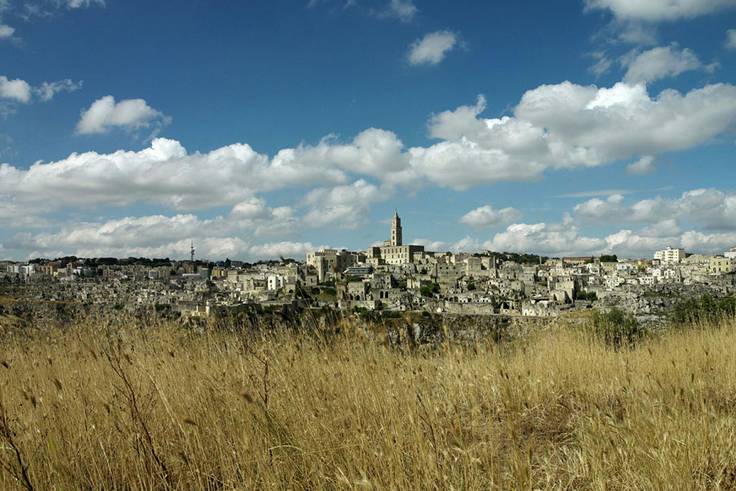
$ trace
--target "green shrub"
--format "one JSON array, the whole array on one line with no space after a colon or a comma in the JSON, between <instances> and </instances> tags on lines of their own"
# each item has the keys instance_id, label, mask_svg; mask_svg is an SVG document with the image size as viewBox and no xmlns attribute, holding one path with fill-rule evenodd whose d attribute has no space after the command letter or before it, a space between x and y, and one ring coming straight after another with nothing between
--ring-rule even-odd
<instances>
[{"instance_id":1,"label":"green shrub","mask_svg":"<svg viewBox=\"0 0 736 491\"><path fill-rule=\"evenodd\" d=\"M725 318L732 318L736 317L736 296L717 298L710 295L703 295L702 297L690 298L682 300L675 305L670 316L670 320L677 325L695 325L712 324L717 323Z\"/></svg>"},{"instance_id":2,"label":"green shrub","mask_svg":"<svg viewBox=\"0 0 736 491\"><path fill-rule=\"evenodd\" d=\"M597 293L594 291L578 291L575 296L576 301L577 300L586 300L592 302L597 300Z\"/></svg>"},{"instance_id":3,"label":"green shrub","mask_svg":"<svg viewBox=\"0 0 736 491\"><path fill-rule=\"evenodd\" d=\"M439 293L440 289L439 284L432 282L422 282L420 289L421 295L425 297L432 297L435 293Z\"/></svg>"},{"instance_id":4,"label":"green shrub","mask_svg":"<svg viewBox=\"0 0 736 491\"><path fill-rule=\"evenodd\" d=\"M634 345L644 336L645 332L633 315L617 308L614 308L606 312L594 311L592 319L592 328L594 336L601 340L607 345L612 347L617 350L623 347L630 347Z\"/></svg>"}]
</instances>

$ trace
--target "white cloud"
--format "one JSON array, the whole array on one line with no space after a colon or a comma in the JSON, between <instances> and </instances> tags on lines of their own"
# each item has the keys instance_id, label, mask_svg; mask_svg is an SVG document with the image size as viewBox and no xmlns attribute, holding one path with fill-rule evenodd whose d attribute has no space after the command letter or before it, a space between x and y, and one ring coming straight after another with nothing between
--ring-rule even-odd
<instances>
[{"instance_id":1,"label":"white cloud","mask_svg":"<svg viewBox=\"0 0 736 491\"><path fill-rule=\"evenodd\" d=\"M731 8L736 7L736 0L585 0L586 8L591 9L603 9L608 10L616 17L623 20L638 20L650 22L671 21L686 18L692 18Z\"/></svg>"},{"instance_id":2,"label":"white cloud","mask_svg":"<svg viewBox=\"0 0 736 491\"><path fill-rule=\"evenodd\" d=\"M500 252L528 252L551 256L563 256L587 254L592 254L604 248L606 244L605 240L581 235L577 227L569 223L555 224L538 223L534 224L511 224L505 231L498 233L483 245L485 249Z\"/></svg>"},{"instance_id":3,"label":"white cloud","mask_svg":"<svg viewBox=\"0 0 736 491\"><path fill-rule=\"evenodd\" d=\"M673 237L677 236L682 232L676 219L665 219L646 227L641 230L641 235L648 237Z\"/></svg>"},{"instance_id":4,"label":"white cloud","mask_svg":"<svg viewBox=\"0 0 736 491\"><path fill-rule=\"evenodd\" d=\"M274 158L275 164L282 165L288 165L293 162L300 161L304 166L319 167L330 166L360 174L379 177L398 172L407 168L409 164L407 155L403 154L403 144L393 132L372 128L360 132L350 143L341 143L332 136L323 139L315 146L300 146L296 148L281 150Z\"/></svg>"},{"instance_id":5,"label":"white cloud","mask_svg":"<svg viewBox=\"0 0 736 491\"><path fill-rule=\"evenodd\" d=\"M654 237L641 235L629 230L623 230L609 235L605 239L606 245L603 251L629 257L648 257L652 255L653 251L667 247L669 245L677 245L679 238L675 237Z\"/></svg>"},{"instance_id":6,"label":"white cloud","mask_svg":"<svg viewBox=\"0 0 736 491\"><path fill-rule=\"evenodd\" d=\"M520 220L522 215L520 211L511 207L496 210L491 205L484 205L469 212L460 219L461 223L477 228L482 228L505 223L511 223Z\"/></svg>"},{"instance_id":7,"label":"white cloud","mask_svg":"<svg viewBox=\"0 0 736 491\"><path fill-rule=\"evenodd\" d=\"M84 82L80 81L76 82L70 79L65 79L54 82L43 82L35 91L40 99L45 102L52 100L56 94L63 92L73 92L81 89Z\"/></svg>"},{"instance_id":8,"label":"white cloud","mask_svg":"<svg viewBox=\"0 0 736 491\"><path fill-rule=\"evenodd\" d=\"M234 206L233 216L252 213L259 203L251 201L255 194L293 187L321 186L327 188L314 190L306 202L312 209L313 224L329 216L340 221L339 210L344 212L345 223L356 223L366 215L369 204L390 194L390 188L379 194L377 187L362 179L349 186L342 186L348 179L348 172L378 176L400 171L408 165L408 156L402 152L402 144L392 133L379 130L366 130L346 145L333 139L323 140L317 145L283 149L272 158L256 152L247 144L234 144L205 153L189 153L178 141L160 138L154 139L149 147L139 151L119 151L107 154L92 152L71 155L63 160L48 163L38 162L26 170L6 164L0 165L0 196L7 202L17 202L26 214L100 205L122 207L142 202L160 204L176 210L204 209L221 206ZM262 204L260 211L266 213Z\"/></svg>"},{"instance_id":9,"label":"white cloud","mask_svg":"<svg viewBox=\"0 0 736 491\"><path fill-rule=\"evenodd\" d=\"M30 103L35 93L40 100L45 102L51 100L58 92L71 92L81 88L83 82L75 82L69 79L53 82L43 82L39 87L34 87L26 81L21 79L12 80L4 76L0 76L0 98L11 100L15 103Z\"/></svg>"},{"instance_id":10,"label":"white cloud","mask_svg":"<svg viewBox=\"0 0 736 491\"><path fill-rule=\"evenodd\" d=\"M736 232L708 233L691 230L683 233L675 220L664 220L637 231L624 229L599 237L586 235L566 216L562 223L513 224L481 245L474 239L468 237L454 243L424 239L417 239L412 242L425 246L428 250L443 251L466 251L489 250L499 252L528 252L557 257L564 256L595 255L615 253L621 257L651 257L654 251L668 246L683 247L690 252L709 253L720 253L736 244Z\"/></svg>"},{"instance_id":11,"label":"white cloud","mask_svg":"<svg viewBox=\"0 0 736 491\"><path fill-rule=\"evenodd\" d=\"M178 141L158 138L152 141L151 146L138 152L119 151L108 154L89 152L71 155L65 159L49 163L36 163L25 171L6 164L0 165L0 195L12 196L26 205L27 212L47 208L86 207L100 205L125 206L139 202L159 203L174 209L198 209L235 204L259 192L320 183L340 183L346 179L343 172L328 165L314 166L311 160L301 160L298 155L309 150L291 150L289 160L280 155L271 160L266 155L258 154L248 144L235 144L217 149L205 154L195 153L189 154Z\"/></svg>"},{"instance_id":12,"label":"white cloud","mask_svg":"<svg viewBox=\"0 0 736 491\"><path fill-rule=\"evenodd\" d=\"M589 66L589 71L597 78L601 77L609 71L613 64L612 60L603 52L595 52L591 54L591 55L595 62L590 68Z\"/></svg>"},{"instance_id":13,"label":"white cloud","mask_svg":"<svg viewBox=\"0 0 736 491\"><path fill-rule=\"evenodd\" d=\"M12 37L15 31L16 30L12 27L8 25L4 24L0 24L0 40L4 39L8 39Z\"/></svg>"},{"instance_id":14,"label":"white cloud","mask_svg":"<svg viewBox=\"0 0 736 491\"><path fill-rule=\"evenodd\" d=\"M726 48L731 49L736 49L736 29L731 29L727 31L726 43L725 44Z\"/></svg>"},{"instance_id":15,"label":"white cloud","mask_svg":"<svg viewBox=\"0 0 736 491\"><path fill-rule=\"evenodd\" d=\"M331 188L317 188L307 194L305 201L311 208L303 219L306 224L314 227L331 226L341 228L355 228L363 223L368 215L371 204L385 197L377 187L364 180L359 180L349 185L344 185Z\"/></svg>"},{"instance_id":16,"label":"white cloud","mask_svg":"<svg viewBox=\"0 0 736 491\"><path fill-rule=\"evenodd\" d=\"M585 191L573 192L561 194L554 196L556 198L579 198L602 197L608 197L612 195L619 194L624 195L631 194L632 190L622 189L605 189L601 190L597 190Z\"/></svg>"},{"instance_id":17,"label":"white cloud","mask_svg":"<svg viewBox=\"0 0 736 491\"><path fill-rule=\"evenodd\" d=\"M236 204L231 211L231 216L235 218L248 220L255 219L266 219L272 217L272 211L266 204L264 200L256 197L252 197L248 199Z\"/></svg>"},{"instance_id":18,"label":"white cloud","mask_svg":"<svg viewBox=\"0 0 736 491\"><path fill-rule=\"evenodd\" d=\"M413 65L423 65L421 64L435 65L439 64L445 57L457 44L457 37L453 32L447 31L437 31L426 35L412 44L409 49L408 58L409 63Z\"/></svg>"},{"instance_id":19,"label":"white cloud","mask_svg":"<svg viewBox=\"0 0 736 491\"><path fill-rule=\"evenodd\" d=\"M166 124L169 118L159 111L152 108L142 99L127 99L116 102L113 96L108 95L96 100L87 110L82 113L81 118L77 125L77 134L95 134L104 133L116 127L134 130L142 128L148 128L156 124Z\"/></svg>"},{"instance_id":20,"label":"white cloud","mask_svg":"<svg viewBox=\"0 0 736 491\"><path fill-rule=\"evenodd\" d=\"M736 87L728 84L709 85L683 94L669 89L651 97L644 84L619 83L610 88L562 83L528 90L509 115L495 118L482 117L487 105L481 95L475 104L436 114L428 121L428 133L439 141L426 147L406 148L395 133L371 127L346 142L332 135L313 145L304 144L278 151L273 157L257 152L247 144L237 143L207 152L188 152L178 141L159 138L140 151L94 152L76 153L53 163L38 162L28 169L0 164L0 221L5 225L23 218L29 227L52 212L84 216L96 207L124 207L151 202L177 212L222 207L232 208L228 216L205 223L207 231L216 230L219 237L241 239L246 245L231 240L228 247L251 247L255 238L271 234L279 240L296 239L299 230L309 226L354 226L367 219L371 205L407 188L435 185L462 189L505 180L537 179L550 170L599 166L626 159L655 159L660 153L690 148L703 144L733 128L736 120ZM632 235L651 238L680 229L726 230L736 222L732 195L711 190L696 190L675 200L656 199L640 201L629 206L614 202L622 191L595 192L609 197L576 209L575 217L595 220L596 214L648 226ZM516 224L495 237L488 244L510 248L518 237L517 251L538 243L540 252L587 250L608 247L605 239L586 236L570 223L556 224ZM112 124L144 125L157 123L132 116L137 111L121 111L128 115L111 117L121 103L112 102L92 126L110 128ZM257 196L282 189L294 189L304 200L285 207L271 208ZM468 223L492 223L497 213L504 217L499 223L518 221L518 217L492 208L467 219ZM160 241L144 247L177 249ZM617 205L625 217L603 212ZM157 112L142 101L144 113ZM685 227L685 216L695 227ZM224 220L236 224L225 228ZM294 211L304 209L303 217Z\"/></svg>"},{"instance_id":21,"label":"white cloud","mask_svg":"<svg viewBox=\"0 0 736 491\"><path fill-rule=\"evenodd\" d=\"M484 118L485 100L481 95L475 104L434 115L429 122L429 134L441 140L433 145L406 149L400 139L391 131L369 128L346 143L331 135L315 145L301 145L280 150L273 157L255 152L249 145L238 143L203 153L188 153L177 140L154 139L148 149L101 154L96 152L76 153L56 162L35 164L26 170L6 164L0 166L0 196L6 202L15 202L26 214L98 206L126 206L141 202L161 204L176 211L235 205L261 193L283 189L316 186L327 189L362 180L362 192L370 190L373 196L361 208L350 202L329 204L335 223L352 223L344 217L366 217L369 204L380 198L374 190L381 189L381 199L391 195L399 187L417 188L429 184L461 189L506 180L539 179L546 170L599 166L633 157L650 156L700 145L732 128L736 117L736 87L725 84L711 85L682 94L668 89L652 99L643 85L617 84L610 89L564 83L542 86L526 92L510 117ZM134 104L131 111L119 109L122 104L110 100L102 114L86 116L88 131L115 123L150 124L136 115L158 113L146 104ZM310 222L324 221L314 198ZM365 178L375 178L378 182L369 185Z\"/></svg>"},{"instance_id":22,"label":"white cloud","mask_svg":"<svg viewBox=\"0 0 736 491\"><path fill-rule=\"evenodd\" d=\"M22 103L26 103L30 102L32 94L32 88L26 81L19 79L11 80L4 76L0 76L0 98L10 99L11 100Z\"/></svg>"},{"instance_id":23,"label":"white cloud","mask_svg":"<svg viewBox=\"0 0 736 491\"><path fill-rule=\"evenodd\" d=\"M227 219L229 226L251 231L254 236L286 236L293 235L302 228L299 219L294 216L294 210L288 206L284 206L273 208L269 207L263 199L256 197L252 197L234 205Z\"/></svg>"},{"instance_id":24,"label":"white cloud","mask_svg":"<svg viewBox=\"0 0 736 491\"><path fill-rule=\"evenodd\" d=\"M623 43L642 46L652 46L657 44L657 30L655 26L651 24L638 21L630 21L624 21L614 22L611 27L617 32L616 40Z\"/></svg>"},{"instance_id":25,"label":"white cloud","mask_svg":"<svg viewBox=\"0 0 736 491\"><path fill-rule=\"evenodd\" d=\"M610 196L605 200L594 198L575 206L574 211L576 215L588 220L597 222L609 220L614 218L621 213L624 199L623 195L615 194Z\"/></svg>"},{"instance_id":26,"label":"white cloud","mask_svg":"<svg viewBox=\"0 0 736 491\"><path fill-rule=\"evenodd\" d=\"M695 231L682 233L676 223L671 220L667 220L636 232L629 229L623 229L600 238L582 234L577 226L568 222L557 224L538 223L534 224L513 224L484 244L485 249L494 251L529 252L550 256L598 255L608 253L614 253L622 257L651 257L654 251L668 246L683 247L692 252L721 252L736 244L736 233L725 233L707 234Z\"/></svg>"},{"instance_id":27,"label":"white cloud","mask_svg":"<svg viewBox=\"0 0 736 491\"><path fill-rule=\"evenodd\" d=\"M426 251L449 251L450 247L448 243L444 241L438 241L430 239L424 238L416 238L411 241L412 245L413 244L424 246Z\"/></svg>"},{"instance_id":28,"label":"white cloud","mask_svg":"<svg viewBox=\"0 0 736 491\"><path fill-rule=\"evenodd\" d=\"M248 250L249 257L256 259L272 259L280 257L286 257L302 259L308 252L319 248L308 242L304 243L283 241L281 242L270 243L255 245L251 246Z\"/></svg>"},{"instance_id":29,"label":"white cloud","mask_svg":"<svg viewBox=\"0 0 736 491\"><path fill-rule=\"evenodd\" d=\"M486 100L483 95L479 95L474 106L461 106L453 110L444 111L431 117L428 126L430 136L437 139L452 140L457 140L467 136L475 136L479 134L487 128L487 123L477 117L486 110Z\"/></svg>"},{"instance_id":30,"label":"white cloud","mask_svg":"<svg viewBox=\"0 0 736 491\"><path fill-rule=\"evenodd\" d=\"M72 9L85 8L94 5L105 6L105 0L66 0L66 4L68 8Z\"/></svg>"},{"instance_id":31,"label":"white cloud","mask_svg":"<svg viewBox=\"0 0 736 491\"><path fill-rule=\"evenodd\" d=\"M470 237L466 237L455 242L438 241L424 238L418 238L411 241L412 244L420 245L424 246L426 251L445 252L449 251L456 252L477 252L483 250L483 244L475 238Z\"/></svg>"},{"instance_id":32,"label":"white cloud","mask_svg":"<svg viewBox=\"0 0 736 491\"><path fill-rule=\"evenodd\" d=\"M629 158L685 149L704 143L732 128L736 118L736 87L726 84L709 85L684 94L667 89L652 99L644 85L617 84L610 88L583 86L564 82L556 85L544 85L526 92L511 116L486 119L479 116L485 106L482 98L473 106L465 106L433 116L430 122L430 134L445 140L431 146L411 148L411 170L405 173L415 179L423 177L434 183L459 189L490 182L539 178L548 169L591 167Z\"/></svg>"},{"instance_id":33,"label":"white cloud","mask_svg":"<svg viewBox=\"0 0 736 491\"><path fill-rule=\"evenodd\" d=\"M652 173L656 169L655 160L654 156L648 155L650 156L644 156L635 162L627 165L626 169L629 174L638 175L644 175Z\"/></svg>"},{"instance_id":34,"label":"white cloud","mask_svg":"<svg viewBox=\"0 0 736 491\"><path fill-rule=\"evenodd\" d=\"M199 257L217 260L229 257L233 259L252 259L275 258L279 256L300 257L314 247L309 243L283 241L279 242L253 244L253 223L264 223L266 217L247 223L219 217L212 219L202 219L190 214L169 216L159 215L123 218L99 223L78 223L68 224L55 233L21 233L5 243L8 249L32 251L33 256L56 257L63 255L75 255L81 257L124 257L135 256L185 258L189 255L190 242L194 242Z\"/></svg>"},{"instance_id":35,"label":"white cloud","mask_svg":"<svg viewBox=\"0 0 736 491\"><path fill-rule=\"evenodd\" d=\"M417 8L414 4L412 0L390 0L388 5L381 15L385 17L390 17L398 19L404 22L408 22L412 20L418 12Z\"/></svg>"},{"instance_id":36,"label":"white cloud","mask_svg":"<svg viewBox=\"0 0 736 491\"><path fill-rule=\"evenodd\" d=\"M574 209L575 216L585 221L596 223L607 220L615 220L620 223L644 223L658 225L661 229L669 219L676 223L687 223L709 230L736 230L736 194L731 194L715 189L696 189L683 193L679 198L671 199L658 198L641 200L627 207L623 202L623 197L619 195L610 196L607 200L593 199L577 205ZM670 223L666 228L673 229Z\"/></svg>"},{"instance_id":37,"label":"white cloud","mask_svg":"<svg viewBox=\"0 0 736 491\"><path fill-rule=\"evenodd\" d=\"M695 53L688 49L679 49L673 45L663 47L658 47L639 53L633 53L622 59L622 65L628 69L623 80L631 84L652 82L667 77L673 77L685 72L704 68Z\"/></svg>"},{"instance_id":38,"label":"white cloud","mask_svg":"<svg viewBox=\"0 0 736 491\"><path fill-rule=\"evenodd\" d=\"M701 232L694 231L690 231L683 234L681 240L681 245L687 249L703 252L720 253L736 245L736 233L727 233L705 234Z\"/></svg>"}]
</instances>

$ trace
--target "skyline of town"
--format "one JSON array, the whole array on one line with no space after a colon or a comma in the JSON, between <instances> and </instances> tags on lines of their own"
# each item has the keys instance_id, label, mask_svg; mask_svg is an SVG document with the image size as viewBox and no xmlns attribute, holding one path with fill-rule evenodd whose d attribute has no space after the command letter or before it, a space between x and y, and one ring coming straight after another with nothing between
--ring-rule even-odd
<instances>
[{"instance_id":1,"label":"skyline of town","mask_svg":"<svg viewBox=\"0 0 736 491\"><path fill-rule=\"evenodd\" d=\"M404 242L403 221L395 209L385 240L357 252L324 248L308 251L303 260L281 260L253 264L229 259L215 263L195 259L196 246L190 242L189 260L129 258L123 260L71 258L23 263L0 261L0 283L17 295L54 300L91 302L103 305L126 305L134 309L166 306L186 317L210 317L213 308L237 309L241 306L283 308L335 308L340 310L397 311L495 315L548 318L597 305L606 307L624 305L627 310L645 319L658 320L672 307L674 299L696 293L729 294L736 290L736 247L719 255L687 254L683 248L670 248L656 251L650 259L620 259L615 256L587 256L552 258L523 254L487 252L479 254L431 251L421 245Z\"/></svg>"},{"instance_id":2,"label":"skyline of town","mask_svg":"<svg viewBox=\"0 0 736 491\"><path fill-rule=\"evenodd\" d=\"M375 242L363 249L353 250L324 246L306 250L306 264L317 267L315 256L325 251L334 256L344 253L354 255L359 252L364 254L362 263L374 265L387 264L398 265L411 263L413 255L436 254L472 254L476 255L515 254L538 256L541 262L542 258L557 259L574 259L604 257L619 257L615 254L610 254L605 251L598 254L577 256L547 256L528 251L512 250L471 249L437 250L432 249L421 242L404 244L403 237L403 222L396 208L390 220L389 239ZM666 248L653 251L649 257L630 257L622 256L621 259L653 259L665 262L681 262L693 253L685 250L685 248L667 245ZM194 241L190 239L187 254L190 263L221 263L234 260L243 263L247 262L238 257L214 258L196 257L197 248ZM723 257L732 261L736 270L736 245L718 253L711 254L716 257ZM184 261L186 257L146 257L141 255L141 259ZM60 256L55 258L47 257L28 258L28 261L50 261L64 259ZM278 260L301 260L301 258L279 256ZM106 258L125 259L137 258L135 256L119 257L109 256ZM0 257L0 262L22 262ZM79 256L79 259L98 259L103 257L89 257ZM270 257L256 262L273 260L277 258ZM64 257L77 257L72 254ZM356 261L351 260L351 265Z\"/></svg>"}]
</instances>

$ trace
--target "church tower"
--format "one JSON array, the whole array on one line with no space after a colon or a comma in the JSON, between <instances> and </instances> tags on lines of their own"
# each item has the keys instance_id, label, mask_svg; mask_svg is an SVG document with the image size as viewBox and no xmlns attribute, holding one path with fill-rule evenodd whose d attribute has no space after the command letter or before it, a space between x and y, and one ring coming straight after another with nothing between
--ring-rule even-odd
<instances>
[{"instance_id":1,"label":"church tower","mask_svg":"<svg viewBox=\"0 0 736 491\"><path fill-rule=\"evenodd\" d=\"M402 235L402 229L401 220L397 212L395 211L391 224L391 231L390 246L403 246Z\"/></svg>"}]
</instances>

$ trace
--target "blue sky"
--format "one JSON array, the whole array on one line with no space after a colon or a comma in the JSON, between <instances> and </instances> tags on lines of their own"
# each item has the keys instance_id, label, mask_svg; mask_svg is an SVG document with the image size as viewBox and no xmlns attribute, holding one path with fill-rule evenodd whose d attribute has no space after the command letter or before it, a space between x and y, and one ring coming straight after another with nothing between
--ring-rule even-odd
<instances>
[{"instance_id":1,"label":"blue sky","mask_svg":"<svg viewBox=\"0 0 736 491\"><path fill-rule=\"evenodd\" d=\"M389 0L316 0L227 2L104 0L0 0L0 257L17 259L64 254L185 257L192 239L205 257L254 259L282 255L301 257L309 248L325 245L361 249L386 238L388 217L395 207L404 218L406 239L440 250L517 250L556 255L613 252L625 256L649 256L654 249L675 244L693 251L719 252L736 245L736 202L734 154L736 111L736 0L587 0L560 2L520 2Z\"/></svg>"}]
</instances>

